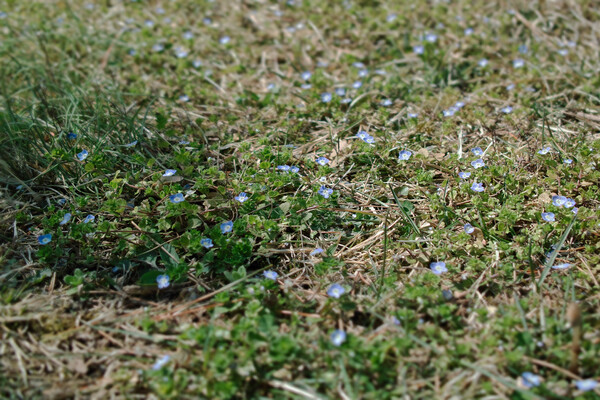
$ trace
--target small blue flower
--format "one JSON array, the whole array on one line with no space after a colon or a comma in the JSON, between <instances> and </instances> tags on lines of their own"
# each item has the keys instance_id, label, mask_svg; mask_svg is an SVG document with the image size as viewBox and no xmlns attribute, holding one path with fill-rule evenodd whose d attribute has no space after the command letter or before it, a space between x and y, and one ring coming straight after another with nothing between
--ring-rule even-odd
<instances>
[{"instance_id":1,"label":"small blue flower","mask_svg":"<svg viewBox=\"0 0 600 400\"><path fill-rule=\"evenodd\" d=\"M564 159L563 162L564 164L571 165L573 162L573 160L571 159Z\"/></svg>"},{"instance_id":2,"label":"small blue flower","mask_svg":"<svg viewBox=\"0 0 600 400\"><path fill-rule=\"evenodd\" d=\"M192 62L193 67L197 69L198 68L202 66L203 64L203 62L201 60L197 59Z\"/></svg>"},{"instance_id":3,"label":"small blue flower","mask_svg":"<svg viewBox=\"0 0 600 400\"><path fill-rule=\"evenodd\" d=\"M418 55L420 55L424 54L424 50L425 50L424 46L420 45L417 45L413 46L413 52Z\"/></svg>"},{"instance_id":4,"label":"small blue flower","mask_svg":"<svg viewBox=\"0 0 600 400\"><path fill-rule=\"evenodd\" d=\"M134 141L124 145L124 147L130 148L131 147L135 146L138 142L139 141L135 140Z\"/></svg>"},{"instance_id":5,"label":"small blue flower","mask_svg":"<svg viewBox=\"0 0 600 400\"><path fill-rule=\"evenodd\" d=\"M513 61L513 67L516 68L520 68L524 66L525 64L524 60L519 58L514 60Z\"/></svg>"},{"instance_id":6,"label":"small blue flower","mask_svg":"<svg viewBox=\"0 0 600 400\"><path fill-rule=\"evenodd\" d=\"M194 37L192 32L188 30L189 31L184 32L182 36L184 40L190 40Z\"/></svg>"},{"instance_id":7,"label":"small blue flower","mask_svg":"<svg viewBox=\"0 0 600 400\"><path fill-rule=\"evenodd\" d=\"M52 234L44 234L46 235L41 235L37 238L40 245L45 245L51 242L52 238Z\"/></svg>"},{"instance_id":8,"label":"small blue flower","mask_svg":"<svg viewBox=\"0 0 600 400\"><path fill-rule=\"evenodd\" d=\"M455 108L460 109L465 106L465 102L461 101L457 101L454 106Z\"/></svg>"},{"instance_id":9,"label":"small blue flower","mask_svg":"<svg viewBox=\"0 0 600 400\"><path fill-rule=\"evenodd\" d=\"M66 199L64 198L62 198L58 200L57 203L58 205L63 206L65 203L66 205Z\"/></svg>"},{"instance_id":10,"label":"small blue flower","mask_svg":"<svg viewBox=\"0 0 600 400\"><path fill-rule=\"evenodd\" d=\"M459 172L458 174L461 179L466 179L470 177L471 176L471 172Z\"/></svg>"},{"instance_id":11,"label":"small blue flower","mask_svg":"<svg viewBox=\"0 0 600 400\"><path fill-rule=\"evenodd\" d=\"M308 83L304 83L306 84L302 84L301 87L302 89L307 90L312 88L312 85Z\"/></svg>"},{"instance_id":12,"label":"small blue flower","mask_svg":"<svg viewBox=\"0 0 600 400\"><path fill-rule=\"evenodd\" d=\"M472 234L475 230L475 229L470 223L466 223L464 226L464 231L468 234Z\"/></svg>"},{"instance_id":13,"label":"small blue flower","mask_svg":"<svg viewBox=\"0 0 600 400\"><path fill-rule=\"evenodd\" d=\"M390 14L386 17L386 21L389 23L394 21L397 17L397 14L393 13L391 14Z\"/></svg>"},{"instance_id":14,"label":"small blue flower","mask_svg":"<svg viewBox=\"0 0 600 400\"><path fill-rule=\"evenodd\" d=\"M184 95L179 96L179 101L183 102L186 103L184 102L189 102L190 99L189 98L187 95L183 94Z\"/></svg>"},{"instance_id":15,"label":"small blue flower","mask_svg":"<svg viewBox=\"0 0 600 400\"><path fill-rule=\"evenodd\" d=\"M275 281L277 280L278 276L279 276L277 272L270 270L268 270L263 272L263 276L267 279L269 279Z\"/></svg>"},{"instance_id":16,"label":"small blue flower","mask_svg":"<svg viewBox=\"0 0 600 400\"><path fill-rule=\"evenodd\" d=\"M209 238L204 238L202 239L201 239L200 243L204 248L209 249L213 247L214 246L213 241Z\"/></svg>"},{"instance_id":17,"label":"small blue flower","mask_svg":"<svg viewBox=\"0 0 600 400\"><path fill-rule=\"evenodd\" d=\"M443 110L443 116L445 117L449 117L454 115L456 111L455 110L454 108L450 108L446 110Z\"/></svg>"},{"instance_id":18,"label":"small blue flower","mask_svg":"<svg viewBox=\"0 0 600 400\"><path fill-rule=\"evenodd\" d=\"M515 84L512 83L506 86L506 90L509 91L513 90L515 88Z\"/></svg>"},{"instance_id":19,"label":"small blue flower","mask_svg":"<svg viewBox=\"0 0 600 400\"><path fill-rule=\"evenodd\" d=\"M83 219L83 223L85 223L94 222L95 220L95 216L91 214L88 214L84 220Z\"/></svg>"},{"instance_id":20,"label":"small blue flower","mask_svg":"<svg viewBox=\"0 0 600 400\"><path fill-rule=\"evenodd\" d=\"M434 43L437 41L437 35L433 33L429 33L425 35L425 39L427 42Z\"/></svg>"},{"instance_id":21,"label":"small blue flower","mask_svg":"<svg viewBox=\"0 0 600 400\"><path fill-rule=\"evenodd\" d=\"M89 154L87 150L82 150L81 152L76 155L79 161L83 161L87 158Z\"/></svg>"},{"instance_id":22,"label":"small blue flower","mask_svg":"<svg viewBox=\"0 0 600 400\"><path fill-rule=\"evenodd\" d=\"M155 362L152 367L152 370L159 370L169 362L171 358L169 355L166 355L162 357Z\"/></svg>"},{"instance_id":23,"label":"small blue flower","mask_svg":"<svg viewBox=\"0 0 600 400\"><path fill-rule=\"evenodd\" d=\"M179 144L182 145L186 145L190 143L188 140L183 139L179 141Z\"/></svg>"},{"instance_id":24,"label":"small blue flower","mask_svg":"<svg viewBox=\"0 0 600 400\"><path fill-rule=\"evenodd\" d=\"M309 71L304 71L301 75L301 79L305 81L307 81L312 77L312 73Z\"/></svg>"},{"instance_id":25,"label":"small blue flower","mask_svg":"<svg viewBox=\"0 0 600 400\"><path fill-rule=\"evenodd\" d=\"M482 156L483 154L483 149L482 151L481 147L476 147L472 149L471 148L471 152L476 156Z\"/></svg>"},{"instance_id":26,"label":"small blue flower","mask_svg":"<svg viewBox=\"0 0 600 400\"><path fill-rule=\"evenodd\" d=\"M417 113L408 113L407 116L409 118L414 119L418 118L419 114Z\"/></svg>"},{"instance_id":27,"label":"small blue flower","mask_svg":"<svg viewBox=\"0 0 600 400\"><path fill-rule=\"evenodd\" d=\"M177 170L173 169L166 169L162 176L164 177L168 177L172 176L176 174Z\"/></svg>"},{"instance_id":28,"label":"small blue flower","mask_svg":"<svg viewBox=\"0 0 600 400\"><path fill-rule=\"evenodd\" d=\"M446 267L446 266L445 262L441 261L437 262L434 262L430 263L430 268L434 274L438 275L442 275L441 274L448 271Z\"/></svg>"},{"instance_id":29,"label":"small blue flower","mask_svg":"<svg viewBox=\"0 0 600 400\"><path fill-rule=\"evenodd\" d=\"M335 283L328 288L327 293L328 296L338 299L339 298L345 293L345 289L340 285L336 283Z\"/></svg>"},{"instance_id":30,"label":"small blue flower","mask_svg":"<svg viewBox=\"0 0 600 400\"><path fill-rule=\"evenodd\" d=\"M488 65L489 61L485 58L483 58L478 61L478 63L479 67L484 68Z\"/></svg>"},{"instance_id":31,"label":"small blue flower","mask_svg":"<svg viewBox=\"0 0 600 400\"><path fill-rule=\"evenodd\" d=\"M295 166L291 166L293 167L290 167L290 172L294 173L298 173L299 171L299 167Z\"/></svg>"},{"instance_id":32,"label":"small blue flower","mask_svg":"<svg viewBox=\"0 0 600 400\"><path fill-rule=\"evenodd\" d=\"M59 224L59 225L63 225L67 224L70 220L72 216L70 213L66 213L63 218Z\"/></svg>"},{"instance_id":33,"label":"small blue flower","mask_svg":"<svg viewBox=\"0 0 600 400\"><path fill-rule=\"evenodd\" d=\"M368 71L367 69L363 69L358 72L358 76L361 78L363 78L367 76L368 76Z\"/></svg>"},{"instance_id":34,"label":"small blue flower","mask_svg":"<svg viewBox=\"0 0 600 400\"><path fill-rule=\"evenodd\" d=\"M231 221L227 221L220 224L220 229L223 235L227 233L232 232L233 228L233 222Z\"/></svg>"},{"instance_id":35,"label":"small blue flower","mask_svg":"<svg viewBox=\"0 0 600 400\"><path fill-rule=\"evenodd\" d=\"M362 82L360 81L355 81L352 85L352 86L354 89L358 89L362 87Z\"/></svg>"},{"instance_id":36,"label":"small blue flower","mask_svg":"<svg viewBox=\"0 0 600 400\"><path fill-rule=\"evenodd\" d=\"M238 196L235 196L235 200L236 200L241 203L243 203L249 199L249 198L245 192L241 192Z\"/></svg>"},{"instance_id":37,"label":"small blue flower","mask_svg":"<svg viewBox=\"0 0 600 400\"><path fill-rule=\"evenodd\" d=\"M156 281L158 285L158 289L162 289L167 288L170 284L170 279L169 275L159 275L158 277L157 275Z\"/></svg>"},{"instance_id":38,"label":"small blue flower","mask_svg":"<svg viewBox=\"0 0 600 400\"><path fill-rule=\"evenodd\" d=\"M281 165L277 166L277 169L284 172L289 172L290 170L290 166L286 165Z\"/></svg>"},{"instance_id":39,"label":"small blue flower","mask_svg":"<svg viewBox=\"0 0 600 400\"><path fill-rule=\"evenodd\" d=\"M545 147L538 151L538 154L542 155L546 155L547 154L551 151L551 147L550 146L546 146L548 147Z\"/></svg>"},{"instance_id":40,"label":"small blue flower","mask_svg":"<svg viewBox=\"0 0 600 400\"><path fill-rule=\"evenodd\" d=\"M365 67L364 63L360 62L355 62L351 65L354 67L358 69L364 69Z\"/></svg>"},{"instance_id":41,"label":"small blue flower","mask_svg":"<svg viewBox=\"0 0 600 400\"><path fill-rule=\"evenodd\" d=\"M558 207L560 207L564 206L567 200L568 199L564 196L552 196L552 204Z\"/></svg>"},{"instance_id":42,"label":"small blue flower","mask_svg":"<svg viewBox=\"0 0 600 400\"><path fill-rule=\"evenodd\" d=\"M520 44L518 48L519 53L523 54L527 54L528 52L528 46L524 44Z\"/></svg>"},{"instance_id":43,"label":"small blue flower","mask_svg":"<svg viewBox=\"0 0 600 400\"><path fill-rule=\"evenodd\" d=\"M229 36L224 36L220 38L219 41L220 44L225 45L229 43L231 39L230 38Z\"/></svg>"},{"instance_id":44,"label":"small blue flower","mask_svg":"<svg viewBox=\"0 0 600 400\"><path fill-rule=\"evenodd\" d=\"M558 54L562 56L567 56L569 52L569 50L565 48L562 48L557 51Z\"/></svg>"},{"instance_id":45,"label":"small blue flower","mask_svg":"<svg viewBox=\"0 0 600 400\"><path fill-rule=\"evenodd\" d=\"M523 372L521 376L523 385L528 388L538 387L541 383L541 377L530 372Z\"/></svg>"},{"instance_id":46,"label":"small blue flower","mask_svg":"<svg viewBox=\"0 0 600 400\"><path fill-rule=\"evenodd\" d=\"M73 133L74 132L70 132L67 134L67 138L70 140L76 140L77 138L77 134Z\"/></svg>"},{"instance_id":47,"label":"small blue flower","mask_svg":"<svg viewBox=\"0 0 600 400\"><path fill-rule=\"evenodd\" d=\"M203 23L206 25L210 25L212 22L211 18L207 17L203 18Z\"/></svg>"},{"instance_id":48,"label":"small blue flower","mask_svg":"<svg viewBox=\"0 0 600 400\"><path fill-rule=\"evenodd\" d=\"M164 49L164 44L160 43L157 43L153 45L152 50L156 52L162 52Z\"/></svg>"},{"instance_id":49,"label":"small blue flower","mask_svg":"<svg viewBox=\"0 0 600 400\"><path fill-rule=\"evenodd\" d=\"M471 187L471 191L472 190L476 192L482 192L485 190L483 185L482 183L474 182Z\"/></svg>"},{"instance_id":50,"label":"small blue flower","mask_svg":"<svg viewBox=\"0 0 600 400\"><path fill-rule=\"evenodd\" d=\"M329 92L325 92L321 94L321 100L323 103L327 103L331 101L332 99L332 94Z\"/></svg>"},{"instance_id":51,"label":"small blue flower","mask_svg":"<svg viewBox=\"0 0 600 400\"><path fill-rule=\"evenodd\" d=\"M541 215L542 219L547 222L554 222L555 220L555 214L551 212L542 212Z\"/></svg>"},{"instance_id":52,"label":"small blue flower","mask_svg":"<svg viewBox=\"0 0 600 400\"><path fill-rule=\"evenodd\" d=\"M399 158L397 158L401 161L406 161L410 159L412 155L412 152L408 150L401 150L399 154Z\"/></svg>"},{"instance_id":53,"label":"small blue flower","mask_svg":"<svg viewBox=\"0 0 600 400\"><path fill-rule=\"evenodd\" d=\"M572 199L567 197L564 203L564 207L566 208L570 208L575 206L576 204L576 202Z\"/></svg>"},{"instance_id":54,"label":"small blue flower","mask_svg":"<svg viewBox=\"0 0 600 400\"><path fill-rule=\"evenodd\" d=\"M311 256L315 256L324 252L324 250L322 248L318 247L319 248L315 248L310 254Z\"/></svg>"},{"instance_id":55,"label":"small blue flower","mask_svg":"<svg viewBox=\"0 0 600 400\"><path fill-rule=\"evenodd\" d=\"M188 51L181 47L177 47L173 50L175 50L175 54L177 58L184 58L188 56Z\"/></svg>"},{"instance_id":56,"label":"small blue flower","mask_svg":"<svg viewBox=\"0 0 600 400\"><path fill-rule=\"evenodd\" d=\"M176 193L178 194L170 195L169 197L169 201L170 199L171 203L176 204L183 202L185 199L184 195L181 193Z\"/></svg>"},{"instance_id":57,"label":"small blue flower","mask_svg":"<svg viewBox=\"0 0 600 400\"><path fill-rule=\"evenodd\" d=\"M568 263L562 263L564 264L560 264L552 266L552 269L558 269L560 270L569 268L572 265Z\"/></svg>"},{"instance_id":58,"label":"small blue flower","mask_svg":"<svg viewBox=\"0 0 600 400\"><path fill-rule=\"evenodd\" d=\"M343 330L336 330L331 334L330 339L331 341L334 346L338 347L344 343L346 339L347 335L346 334Z\"/></svg>"},{"instance_id":59,"label":"small blue flower","mask_svg":"<svg viewBox=\"0 0 600 400\"><path fill-rule=\"evenodd\" d=\"M465 35L468 36L474 33L474 29L470 27L469 27L465 29L464 32Z\"/></svg>"},{"instance_id":60,"label":"small blue flower","mask_svg":"<svg viewBox=\"0 0 600 400\"><path fill-rule=\"evenodd\" d=\"M380 104L382 105L380 106L388 107L392 105L393 103L391 99L385 99L383 100L382 100Z\"/></svg>"},{"instance_id":61,"label":"small blue flower","mask_svg":"<svg viewBox=\"0 0 600 400\"><path fill-rule=\"evenodd\" d=\"M328 199L333 192L333 189L328 188L322 185L318 191L318 195L319 194L325 198Z\"/></svg>"},{"instance_id":62,"label":"small blue flower","mask_svg":"<svg viewBox=\"0 0 600 400\"><path fill-rule=\"evenodd\" d=\"M579 380L575 382L577 389L586 392L592 390L594 390L597 386L598 388L598 382L594 380L590 379L586 379L588 380Z\"/></svg>"},{"instance_id":63,"label":"small blue flower","mask_svg":"<svg viewBox=\"0 0 600 400\"><path fill-rule=\"evenodd\" d=\"M317 164L318 164L322 166L328 165L327 164L331 161L325 157L320 157L316 159Z\"/></svg>"},{"instance_id":64,"label":"small blue flower","mask_svg":"<svg viewBox=\"0 0 600 400\"><path fill-rule=\"evenodd\" d=\"M352 98L346 97L347 98L343 98L341 101L342 104L347 104L352 102Z\"/></svg>"},{"instance_id":65,"label":"small blue flower","mask_svg":"<svg viewBox=\"0 0 600 400\"><path fill-rule=\"evenodd\" d=\"M502 108L501 109L500 111L505 114L507 114L512 113L513 109L511 106L507 106Z\"/></svg>"},{"instance_id":66,"label":"small blue flower","mask_svg":"<svg viewBox=\"0 0 600 400\"><path fill-rule=\"evenodd\" d=\"M481 168L485 166L485 165L484 161L480 158L479 159L472 161L471 164L475 169Z\"/></svg>"},{"instance_id":67,"label":"small blue flower","mask_svg":"<svg viewBox=\"0 0 600 400\"><path fill-rule=\"evenodd\" d=\"M336 88L335 91L336 95L340 96L341 97L345 96L346 90L345 88Z\"/></svg>"}]
</instances>

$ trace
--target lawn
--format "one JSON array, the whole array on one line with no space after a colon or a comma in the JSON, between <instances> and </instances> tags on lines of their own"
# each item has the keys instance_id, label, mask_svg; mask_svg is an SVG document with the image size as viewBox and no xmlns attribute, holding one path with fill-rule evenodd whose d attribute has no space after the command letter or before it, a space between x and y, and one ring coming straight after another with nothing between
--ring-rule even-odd
<instances>
[{"instance_id":1,"label":"lawn","mask_svg":"<svg viewBox=\"0 0 600 400\"><path fill-rule=\"evenodd\" d=\"M186 0L4 1L0 8L0 397L8 399L67 398L196 399L600 399L600 171L600 12L595 2L587 0L520 2L481 1L301 0Z\"/></svg>"}]
</instances>

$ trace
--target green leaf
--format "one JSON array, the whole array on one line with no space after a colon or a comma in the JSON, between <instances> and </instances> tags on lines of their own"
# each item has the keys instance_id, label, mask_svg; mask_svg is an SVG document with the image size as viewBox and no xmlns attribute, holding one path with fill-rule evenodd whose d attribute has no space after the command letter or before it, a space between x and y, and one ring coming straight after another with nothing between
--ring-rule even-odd
<instances>
[{"instance_id":1,"label":"green leaf","mask_svg":"<svg viewBox=\"0 0 600 400\"><path fill-rule=\"evenodd\" d=\"M157 270L150 270L142 275L138 281L138 285L142 286L146 286L157 285L156 280L158 276L163 274L164 272Z\"/></svg>"}]
</instances>

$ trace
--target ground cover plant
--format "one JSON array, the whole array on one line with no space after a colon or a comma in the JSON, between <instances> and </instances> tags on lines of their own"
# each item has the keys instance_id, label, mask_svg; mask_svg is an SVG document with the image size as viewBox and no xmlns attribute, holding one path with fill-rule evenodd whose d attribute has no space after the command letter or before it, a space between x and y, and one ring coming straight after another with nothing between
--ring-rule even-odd
<instances>
[{"instance_id":1,"label":"ground cover plant","mask_svg":"<svg viewBox=\"0 0 600 400\"><path fill-rule=\"evenodd\" d=\"M600 17L593 1L486 2L482 1L193 1L6 1L0 10L2 94L0 116L0 398L153 398L532 399L600 398L599 184L600 118Z\"/></svg>"}]
</instances>

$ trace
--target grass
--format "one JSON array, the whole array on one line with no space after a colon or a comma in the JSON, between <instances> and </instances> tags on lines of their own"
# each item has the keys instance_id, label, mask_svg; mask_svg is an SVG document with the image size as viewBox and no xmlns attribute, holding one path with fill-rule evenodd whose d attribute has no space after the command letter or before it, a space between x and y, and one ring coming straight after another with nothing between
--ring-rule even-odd
<instances>
[{"instance_id":1,"label":"grass","mask_svg":"<svg viewBox=\"0 0 600 400\"><path fill-rule=\"evenodd\" d=\"M600 399L600 389L583 391L575 384L585 379L598 380L600 330L598 153L600 149L598 13L592 1L524 3L510 9L502 2L432 2L397 4L393 2L188 2L178 0L160 3L151 1L63 2L7 2L2 10L0 137L0 397L7 398L389 398ZM574 200L574 207L558 206L556 195ZM341 344L330 337L337 329L347 334ZM346 291L337 298L329 289L335 283ZM168 287L158 289L157 277L168 276ZM430 264L444 262L446 271L435 273ZM553 212L555 221L545 221L541 212ZM373 138L365 141L356 136L362 130ZM41 236L51 234L50 243L40 244ZM483 184L482 192L472 190L474 182ZM471 166L480 157L484 167Z\"/></svg>"}]
</instances>

